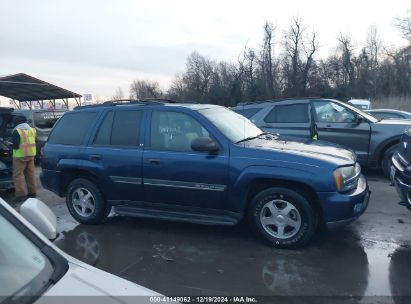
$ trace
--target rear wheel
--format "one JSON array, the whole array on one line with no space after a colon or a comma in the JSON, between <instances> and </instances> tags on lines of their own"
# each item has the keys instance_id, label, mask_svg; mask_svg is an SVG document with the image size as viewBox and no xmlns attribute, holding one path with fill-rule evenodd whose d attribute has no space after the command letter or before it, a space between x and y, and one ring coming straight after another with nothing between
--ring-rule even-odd
<instances>
[{"instance_id":1,"label":"rear wheel","mask_svg":"<svg viewBox=\"0 0 411 304\"><path fill-rule=\"evenodd\" d=\"M251 203L248 216L250 223L256 232L268 242L275 247L282 248L298 248L307 244L314 233L317 225L316 216L315 212L307 200L299 193L289 188L277 187L273 187L262 191L255 196Z\"/></svg>"},{"instance_id":2,"label":"rear wheel","mask_svg":"<svg viewBox=\"0 0 411 304\"><path fill-rule=\"evenodd\" d=\"M384 174L387 178L390 178L390 168L392 164L392 160L391 159L393 155L398 148L398 146L400 145L396 144L387 149L384 153L383 157L381 161L381 167Z\"/></svg>"},{"instance_id":3,"label":"rear wheel","mask_svg":"<svg viewBox=\"0 0 411 304\"><path fill-rule=\"evenodd\" d=\"M96 224L102 222L106 218L109 213L111 208L108 207L99 190L94 183L86 179L78 178L71 182L68 187L66 201L69 212L78 222L85 224Z\"/></svg>"}]
</instances>

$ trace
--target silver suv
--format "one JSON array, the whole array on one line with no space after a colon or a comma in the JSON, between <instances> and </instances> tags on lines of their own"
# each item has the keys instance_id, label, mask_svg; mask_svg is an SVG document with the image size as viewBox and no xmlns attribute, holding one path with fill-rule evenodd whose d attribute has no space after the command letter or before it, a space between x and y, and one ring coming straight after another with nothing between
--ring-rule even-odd
<instances>
[{"instance_id":1,"label":"silver suv","mask_svg":"<svg viewBox=\"0 0 411 304\"><path fill-rule=\"evenodd\" d=\"M286 99L275 101L268 101L244 103L238 104L233 110L245 116L266 132L278 133L283 137L316 138L350 148L356 152L359 162L363 167L374 168L381 168L388 177L389 174L392 156L397 148L404 130L411 126L411 121L399 120L380 120L346 103L337 100L317 98L299 98L295 99Z\"/></svg>"}]
</instances>

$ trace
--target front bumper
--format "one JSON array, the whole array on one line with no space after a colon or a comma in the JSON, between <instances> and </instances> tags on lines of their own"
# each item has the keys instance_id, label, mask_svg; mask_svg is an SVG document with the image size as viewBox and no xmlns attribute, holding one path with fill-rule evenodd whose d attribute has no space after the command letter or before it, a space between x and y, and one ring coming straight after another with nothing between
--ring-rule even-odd
<instances>
[{"instance_id":1,"label":"front bumper","mask_svg":"<svg viewBox=\"0 0 411 304\"><path fill-rule=\"evenodd\" d=\"M366 178L362 174L358 181L357 188L347 193L331 192L323 192L317 193L322 207L324 222L328 229L336 229L346 225L354 221L364 213L368 206L371 192L370 192Z\"/></svg>"}]
</instances>

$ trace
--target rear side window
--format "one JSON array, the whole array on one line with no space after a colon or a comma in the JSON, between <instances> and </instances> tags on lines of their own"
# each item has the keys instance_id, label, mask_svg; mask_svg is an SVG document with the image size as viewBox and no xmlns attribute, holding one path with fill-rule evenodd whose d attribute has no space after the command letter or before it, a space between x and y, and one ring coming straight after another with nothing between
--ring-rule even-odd
<instances>
[{"instance_id":1,"label":"rear side window","mask_svg":"<svg viewBox=\"0 0 411 304\"><path fill-rule=\"evenodd\" d=\"M308 104L295 104L291 105L276 105L269 113L265 118L264 121L270 123L308 123L309 121L308 108Z\"/></svg>"},{"instance_id":2,"label":"rear side window","mask_svg":"<svg viewBox=\"0 0 411 304\"><path fill-rule=\"evenodd\" d=\"M51 144L76 145L80 145L83 141L95 118L98 113L92 112L81 112L79 113L67 114L62 117L59 122L53 130L47 142Z\"/></svg>"},{"instance_id":3,"label":"rear side window","mask_svg":"<svg viewBox=\"0 0 411 304\"><path fill-rule=\"evenodd\" d=\"M235 109L234 111L242 115L247 118L249 118L253 116L261 110L261 108L250 108L248 109Z\"/></svg>"},{"instance_id":4,"label":"rear side window","mask_svg":"<svg viewBox=\"0 0 411 304\"><path fill-rule=\"evenodd\" d=\"M99 145L110 145L111 137L111 132L113 123L114 113L115 112L109 112L104 119L102 123L94 140L94 144Z\"/></svg>"},{"instance_id":5,"label":"rear side window","mask_svg":"<svg viewBox=\"0 0 411 304\"><path fill-rule=\"evenodd\" d=\"M139 142L139 138L141 119L141 111L120 111L118 112L109 112L104 119L99 129L94 141L94 144L99 145L128 146L138 146Z\"/></svg>"}]
</instances>

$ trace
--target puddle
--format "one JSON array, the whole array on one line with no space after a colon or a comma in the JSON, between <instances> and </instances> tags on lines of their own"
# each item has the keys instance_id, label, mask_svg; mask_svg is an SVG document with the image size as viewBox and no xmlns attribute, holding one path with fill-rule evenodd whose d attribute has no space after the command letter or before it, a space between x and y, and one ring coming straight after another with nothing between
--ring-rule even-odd
<instances>
[{"instance_id":1,"label":"puddle","mask_svg":"<svg viewBox=\"0 0 411 304\"><path fill-rule=\"evenodd\" d=\"M364 245L364 250L367 256L368 264L369 277L368 278L368 285L364 295L369 296L392 296L389 279L390 275L390 268L391 258L393 254L400 246L396 244L392 243L376 242L371 242L367 241Z\"/></svg>"}]
</instances>

